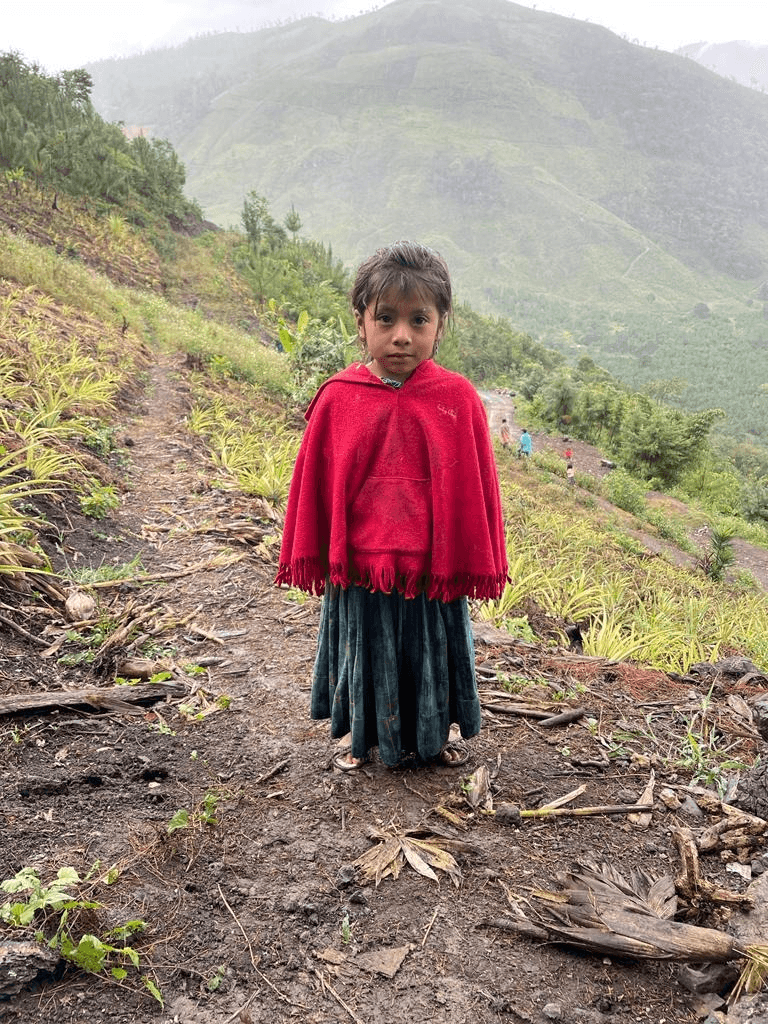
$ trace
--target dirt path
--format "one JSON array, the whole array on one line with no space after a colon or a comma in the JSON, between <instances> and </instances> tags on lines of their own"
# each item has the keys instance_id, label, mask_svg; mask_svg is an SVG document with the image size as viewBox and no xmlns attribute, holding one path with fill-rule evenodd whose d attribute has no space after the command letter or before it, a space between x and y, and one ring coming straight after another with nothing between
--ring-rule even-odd
<instances>
[{"instance_id":1,"label":"dirt path","mask_svg":"<svg viewBox=\"0 0 768 1024\"><path fill-rule=\"evenodd\" d=\"M669 827L696 819L659 805L649 826L639 829L622 817L566 818L507 824L471 808L461 784L478 767L490 771L495 799L532 807L585 785L582 803L615 805L640 796L652 753L659 783L684 784L691 775L659 754L678 743L680 716L695 714L701 697L664 676L521 643L478 626L477 658L485 723L466 767L389 770L376 760L356 774L333 771L327 724L308 718L308 693L320 601L295 602L272 586L274 549L259 544L273 527L258 500L212 486L212 468L182 425L189 398L181 367L166 359L156 365L146 403L127 430L132 459L123 509L97 532L73 521L83 561L125 563L137 555L147 573L167 578L151 587L128 583L101 592L103 617L144 614L144 637L125 648L175 668L189 692L136 715L71 710L4 721L1 878L34 863L48 876L68 864L84 875L95 861L120 867L116 883L92 891L102 908L88 912L87 930L101 933L133 918L147 923L135 942L146 974L163 994L162 1008L130 971L122 985L77 971L41 980L0 1006L2 1022L60 1024L100 1020L116 1024L219 1024L299 1020L311 1024L511 1021L598 1024L607 1020L678 1024L696 1019L674 964L603 958L519 938L491 922L576 860L605 859L621 870L666 874L676 859ZM440 870L436 883L405 865L398 877L367 885L350 865L372 846L371 829L401 833L411 827L461 841L459 888ZM554 710L580 703L589 715L575 724L552 730L490 709L505 679L520 699ZM5 639L4 690L38 688L53 662L17 633ZM62 666L59 684L68 690L94 682L92 668ZM727 887L747 886L712 858L703 869ZM188 810L188 825L169 834L167 825L179 809ZM754 754L754 743L735 735L733 756ZM65 625L50 619L49 639L55 643ZM163 620L167 628L152 636L152 623ZM713 703L712 716L733 713Z\"/></svg>"}]
</instances>

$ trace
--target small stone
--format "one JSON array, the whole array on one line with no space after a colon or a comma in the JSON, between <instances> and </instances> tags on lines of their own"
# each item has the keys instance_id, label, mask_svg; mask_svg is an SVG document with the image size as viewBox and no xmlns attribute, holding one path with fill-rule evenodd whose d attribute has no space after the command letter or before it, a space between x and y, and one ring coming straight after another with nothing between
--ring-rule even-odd
<instances>
[{"instance_id":1,"label":"small stone","mask_svg":"<svg viewBox=\"0 0 768 1024\"><path fill-rule=\"evenodd\" d=\"M702 810L693 798L688 794L683 801L680 808L682 812L696 818L702 818L704 815Z\"/></svg>"},{"instance_id":2,"label":"small stone","mask_svg":"<svg viewBox=\"0 0 768 1024\"><path fill-rule=\"evenodd\" d=\"M664 804L668 809L675 810L679 809L681 806L681 802L676 793L671 789L666 787L659 791L659 797Z\"/></svg>"},{"instance_id":3,"label":"small stone","mask_svg":"<svg viewBox=\"0 0 768 1024\"><path fill-rule=\"evenodd\" d=\"M629 789L624 788L619 790L615 794L615 803L630 805L637 803L638 799L638 793Z\"/></svg>"},{"instance_id":4,"label":"small stone","mask_svg":"<svg viewBox=\"0 0 768 1024\"><path fill-rule=\"evenodd\" d=\"M349 887L354 882L356 875L356 869L350 864L344 864L338 871L335 882L336 886L341 889Z\"/></svg>"},{"instance_id":5,"label":"small stone","mask_svg":"<svg viewBox=\"0 0 768 1024\"><path fill-rule=\"evenodd\" d=\"M559 1003L548 1003L543 1008L543 1014L550 1020L562 1020L562 1009Z\"/></svg>"}]
</instances>

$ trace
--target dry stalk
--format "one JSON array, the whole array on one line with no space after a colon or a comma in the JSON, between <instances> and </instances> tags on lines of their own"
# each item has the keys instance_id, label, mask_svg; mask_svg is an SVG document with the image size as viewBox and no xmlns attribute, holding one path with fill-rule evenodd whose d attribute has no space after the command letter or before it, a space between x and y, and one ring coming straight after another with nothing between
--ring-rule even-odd
<instances>
[{"instance_id":1,"label":"dry stalk","mask_svg":"<svg viewBox=\"0 0 768 1024\"><path fill-rule=\"evenodd\" d=\"M365 1024L361 1020L346 1003L333 987L329 980L325 979L319 970L315 967L315 973L320 981L322 990L329 992L349 1015L356 1024Z\"/></svg>"}]
</instances>

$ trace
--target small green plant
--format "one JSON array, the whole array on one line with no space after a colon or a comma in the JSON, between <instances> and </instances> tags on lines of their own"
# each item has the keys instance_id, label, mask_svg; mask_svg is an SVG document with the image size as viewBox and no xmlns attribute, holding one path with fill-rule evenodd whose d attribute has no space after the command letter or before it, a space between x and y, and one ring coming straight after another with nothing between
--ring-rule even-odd
<instances>
[{"instance_id":1,"label":"small green plant","mask_svg":"<svg viewBox=\"0 0 768 1024\"><path fill-rule=\"evenodd\" d=\"M75 630L67 630L65 634L67 641L71 644L75 645L80 649L65 653L58 659L60 664L68 666L86 665L92 663L98 650L114 631L117 625L115 621L104 614L88 633Z\"/></svg>"},{"instance_id":2,"label":"small green plant","mask_svg":"<svg viewBox=\"0 0 768 1024\"><path fill-rule=\"evenodd\" d=\"M341 927L341 936L343 945L349 944L351 937L351 930L352 932L349 915L345 914L342 920Z\"/></svg>"},{"instance_id":3,"label":"small green plant","mask_svg":"<svg viewBox=\"0 0 768 1024\"><path fill-rule=\"evenodd\" d=\"M84 567L77 569L70 568L66 575L75 582L84 585L94 584L138 577L144 574L145 570L141 562L140 555L136 555L133 559L125 563L111 565L103 564L96 567Z\"/></svg>"},{"instance_id":4,"label":"small green plant","mask_svg":"<svg viewBox=\"0 0 768 1024\"><path fill-rule=\"evenodd\" d=\"M81 509L84 515L97 519L104 519L119 506L119 498L113 486L93 483L89 494L81 495L79 499Z\"/></svg>"},{"instance_id":5,"label":"small green plant","mask_svg":"<svg viewBox=\"0 0 768 1024\"><path fill-rule=\"evenodd\" d=\"M226 974L226 966L221 964L216 967L215 972L211 978L207 982L207 987L209 991L214 992L219 988Z\"/></svg>"},{"instance_id":6,"label":"small green plant","mask_svg":"<svg viewBox=\"0 0 768 1024\"><path fill-rule=\"evenodd\" d=\"M499 673L499 681L503 690L508 693L513 694L519 694L532 685L532 681L525 676L517 675L506 676L504 673Z\"/></svg>"},{"instance_id":7,"label":"small green plant","mask_svg":"<svg viewBox=\"0 0 768 1024\"><path fill-rule=\"evenodd\" d=\"M709 718L709 710L712 699L712 688L701 700L700 708L692 716L686 726L686 731L676 757L672 762L677 767L689 770L692 776L692 781L715 787L722 797L728 785L727 773L741 771L748 767L742 762L729 756L730 745L723 746L723 738Z\"/></svg>"},{"instance_id":8,"label":"small green plant","mask_svg":"<svg viewBox=\"0 0 768 1024\"><path fill-rule=\"evenodd\" d=\"M519 639L529 642L536 642L537 638L528 620L527 614L522 616L509 618L503 620L503 626L510 634Z\"/></svg>"},{"instance_id":9,"label":"small green plant","mask_svg":"<svg viewBox=\"0 0 768 1024\"><path fill-rule=\"evenodd\" d=\"M711 579L716 582L721 582L729 565L731 565L735 557L733 548L734 532L730 527L717 528L713 528L710 533L710 543L709 548L700 554L696 563L698 568L702 571Z\"/></svg>"},{"instance_id":10,"label":"small green plant","mask_svg":"<svg viewBox=\"0 0 768 1024\"><path fill-rule=\"evenodd\" d=\"M184 808L179 809L174 813L167 826L167 831L169 835L176 831L183 829L192 829L206 825L215 826L219 821L217 814L218 805L224 794L218 791L208 791L201 802L191 812Z\"/></svg>"},{"instance_id":11,"label":"small green plant","mask_svg":"<svg viewBox=\"0 0 768 1024\"><path fill-rule=\"evenodd\" d=\"M128 976L128 967L140 968L140 955L132 946L124 945L127 939L144 931L146 927L145 921L133 920L106 933L100 937L88 932L78 934L72 920L77 911L101 910L102 904L86 896L86 888L91 891L96 883L112 884L117 876L117 868L113 866L103 876L93 879L99 872L98 860L83 879L73 867L61 867L51 882L44 884L36 868L24 867L15 876L0 883L0 890L18 897L0 904L0 920L11 927L27 929L36 925L35 938L40 942L46 941L49 947L58 950L62 957L83 970L96 974L107 971L119 982ZM146 975L142 980L162 1005L162 994ZM113 941L124 944L114 946Z\"/></svg>"},{"instance_id":12,"label":"small green plant","mask_svg":"<svg viewBox=\"0 0 768 1024\"><path fill-rule=\"evenodd\" d=\"M150 722L148 727L152 730L162 735L176 736L175 731L155 712L156 721Z\"/></svg>"},{"instance_id":13,"label":"small green plant","mask_svg":"<svg viewBox=\"0 0 768 1024\"><path fill-rule=\"evenodd\" d=\"M208 364L208 369L210 374L213 379L225 379L232 378L234 374L234 367L232 362L228 357L221 355L215 354L210 357Z\"/></svg>"},{"instance_id":14,"label":"small green plant","mask_svg":"<svg viewBox=\"0 0 768 1024\"><path fill-rule=\"evenodd\" d=\"M103 457L108 455L117 448L116 435L116 427L95 423L92 428L84 439L85 446L99 455Z\"/></svg>"}]
</instances>

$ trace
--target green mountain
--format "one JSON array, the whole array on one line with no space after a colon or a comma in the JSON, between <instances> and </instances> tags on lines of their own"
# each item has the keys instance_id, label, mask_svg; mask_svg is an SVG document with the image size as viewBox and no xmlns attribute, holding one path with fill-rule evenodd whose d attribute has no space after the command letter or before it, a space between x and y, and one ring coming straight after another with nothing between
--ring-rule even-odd
<instances>
[{"instance_id":1,"label":"green mountain","mask_svg":"<svg viewBox=\"0 0 768 1024\"><path fill-rule=\"evenodd\" d=\"M254 33L205 36L171 50L92 65L93 101L100 113L170 139L187 168L187 191L217 224L237 224L247 191L263 194L278 217L295 206L306 232L329 243L348 266L393 237L414 236L439 248L450 262L460 297L487 313L509 316L515 325L574 357L585 352L630 383L676 377L688 384L680 400L693 409L714 404L726 407L729 432L760 439L765 427L763 382L768 381L768 330L763 305L768 267L768 99L679 56L634 45L597 26L517 6L504 0L396 0L382 9L334 24L315 17Z\"/></svg>"}]
</instances>

